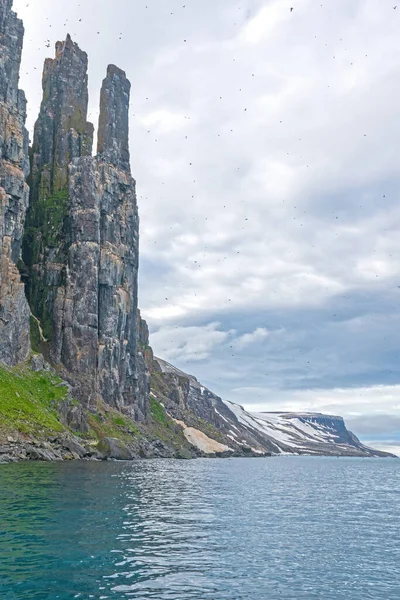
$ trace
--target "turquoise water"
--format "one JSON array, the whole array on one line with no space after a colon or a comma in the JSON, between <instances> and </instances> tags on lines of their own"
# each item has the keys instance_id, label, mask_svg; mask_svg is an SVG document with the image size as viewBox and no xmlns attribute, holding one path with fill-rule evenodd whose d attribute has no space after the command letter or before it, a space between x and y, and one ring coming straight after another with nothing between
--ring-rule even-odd
<instances>
[{"instance_id":1,"label":"turquoise water","mask_svg":"<svg viewBox=\"0 0 400 600\"><path fill-rule=\"evenodd\" d=\"M25 464L0 466L0 600L134 599L181 600L400 600L400 461L386 459L329 459L290 457L269 459L245 459L116 463Z\"/></svg>"}]
</instances>

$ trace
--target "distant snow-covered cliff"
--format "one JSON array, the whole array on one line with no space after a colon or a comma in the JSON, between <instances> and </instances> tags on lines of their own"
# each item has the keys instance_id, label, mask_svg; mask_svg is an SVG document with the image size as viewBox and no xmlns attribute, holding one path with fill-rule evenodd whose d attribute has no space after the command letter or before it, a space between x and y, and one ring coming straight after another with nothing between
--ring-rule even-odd
<instances>
[{"instance_id":1,"label":"distant snow-covered cliff","mask_svg":"<svg viewBox=\"0 0 400 600\"><path fill-rule=\"evenodd\" d=\"M152 376L152 387L154 395L162 402L169 414L188 428L195 428L206 433L236 453L259 455L265 454L280 455L290 454L299 455L350 456L370 457L391 456L386 453L366 447L353 433L348 430L342 417L311 413L250 413L240 406L228 401L224 401L198 382L196 378L181 371L163 360L156 358Z\"/></svg>"}]
</instances>

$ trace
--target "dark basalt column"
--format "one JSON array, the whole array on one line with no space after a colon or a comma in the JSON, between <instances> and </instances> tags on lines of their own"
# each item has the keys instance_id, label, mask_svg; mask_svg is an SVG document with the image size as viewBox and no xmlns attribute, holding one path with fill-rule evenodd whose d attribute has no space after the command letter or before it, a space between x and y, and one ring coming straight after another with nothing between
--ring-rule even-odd
<instances>
[{"instance_id":1,"label":"dark basalt column","mask_svg":"<svg viewBox=\"0 0 400 600\"><path fill-rule=\"evenodd\" d=\"M125 72L114 65L109 65L107 71L107 77L104 79L101 91L100 104L100 113L98 135L98 146L97 151L99 155L107 156L108 161L115 164L121 169L130 171L129 134L129 102L131 85L126 76Z\"/></svg>"},{"instance_id":2,"label":"dark basalt column","mask_svg":"<svg viewBox=\"0 0 400 600\"><path fill-rule=\"evenodd\" d=\"M28 133L25 127L26 113L26 101L24 93L18 89L20 65L24 31L22 23L12 10L12 0L1 0L0 5L0 362L12 365L27 359L30 350L29 327L30 313L19 271L17 267L20 261L22 239L26 212L29 200L29 189L25 181L29 171L28 142Z\"/></svg>"},{"instance_id":3,"label":"dark basalt column","mask_svg":"<svg viewBox=\"0 0 400 600\"><path fill-rule=\"evenodd\" d=\"M49 355L54 362L61 361L62 345L62 336L68 248L70 240L70 208L68 186L68 171L70 162L77 157L91 155L93 139L93 126L87 122L88 93L87 56L67 35L65 42L56 43L56 57L45 61L43 73L43 96L39 116L35 125L32 158L30 205L27 217L23 248L23 258L28 271L27 295L33 315L40 321L42 331L40 335L48 344Z\"/></svg>"},{"instance_id":4,"label":"dark basalt column","mask_svg":"<svg viewBox=\"0 0 400 600\"><path fill-rule=\"evenodd\" d=\"M69 249L66 322L63 341L63 361L72 372L91 374L91 385L105 402L127 412L139 421L147 416L147 395L142 394L138 384L137 278L138 262L139 223L135 187L135 182L130 173L128 135L128 121L130 84L124 72L110 65L101 92L99 127L99 153L94 159L76 159L70 167L69 192L71 207L71 245Z\"/></svg>"}]
</instances>

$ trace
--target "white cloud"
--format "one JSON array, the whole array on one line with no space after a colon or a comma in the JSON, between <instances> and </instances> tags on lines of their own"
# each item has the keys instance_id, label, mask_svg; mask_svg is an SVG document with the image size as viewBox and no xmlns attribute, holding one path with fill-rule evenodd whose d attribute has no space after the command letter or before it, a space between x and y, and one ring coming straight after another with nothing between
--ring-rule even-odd
<instances>
[{"instance_id":1,"label":"white cloud","mask_svg":"<svg viewBox=\"0 0 400 600\"><path fill-rule=\"evenodd\" d=\"M275 0L263 6L255 16L251 18L242 30L240 34L240 38L244 43L251 44L257 44L262 40L274 33L276 33L279 26L287 20L291 16L290 13L289 5L281 0Z\"/></svg>"},{"instance_id":2,"label":"white cloud","mask_svg":"<svg viewBox=\"0 0 400 600\"><path fill-rule=\"evenodd\" d=\"M248 387L244 388L236 388L233 392L238 393L242 396L245 394L252 398L257 398L257 402L245 403L247 408L256 412L265 410L302 411L314 411L340 415L352 418L356 418L365 414L378 417L387 414L400 416L400 385L378 385L378 386L324 389L313 389L278 391L265 388Z\"/></svg>"},{"instance_id":3,"label":"white cloud","mask_svg":"<svg viewBox=\"0 0 400 600\"><path fill-rule=\"evenodd\" d=\"M182 114L175 113L171 111L161 108L148 114L141 118L141 123L147 128L155 128L158 133L163 134L170 133L170 132L185 128L186 124L186 117Z\"/></svg>"},{"instance_id":4,"label":"white cloud","mask_svg":"<svg viewBox=\"0 0 400 600\"><path fill-rule=\"evenodd\" d=\"M191 362L205 360L217 346L221 345L234 332L227 332L219 330L220 323L211 323L202 327L164 327L152 335L152 345L154 350L157 355L169 361L177 360L183 362Z\"/></svg>"},{"instance_id":5,"label":"white cloud","mask_svg":"<svg viewBox=\"0 0 400 600\"><path fill-rule=\"evenodd\" d=\"M260 342L266 339L269 335L269 331L264 328L258 328L251 333L245 334L235 339L233 343L235 347L240 348L244 348L254 343Z\"/></svg>"}]
</instances>

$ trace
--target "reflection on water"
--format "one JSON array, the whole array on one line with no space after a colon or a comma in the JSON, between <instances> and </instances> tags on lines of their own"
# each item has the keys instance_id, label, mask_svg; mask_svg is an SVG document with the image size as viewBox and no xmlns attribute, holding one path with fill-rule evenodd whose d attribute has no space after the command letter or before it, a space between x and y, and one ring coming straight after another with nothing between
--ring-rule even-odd
<instances>
[{"instance_id":1,"label":"reflection on water","mask_svg":"<svg viewBox=\"0 0 400 600\"><path fill-rule=\"evenodd\" d=\"M400 495L399 488L400 460L318 459L291 457L274 459L245 459L116 463L25 464L0 466L0 598L8 600L143 598L185 600L276 600L398 600L400 596Z\"/></svg>"}]
</instances>

